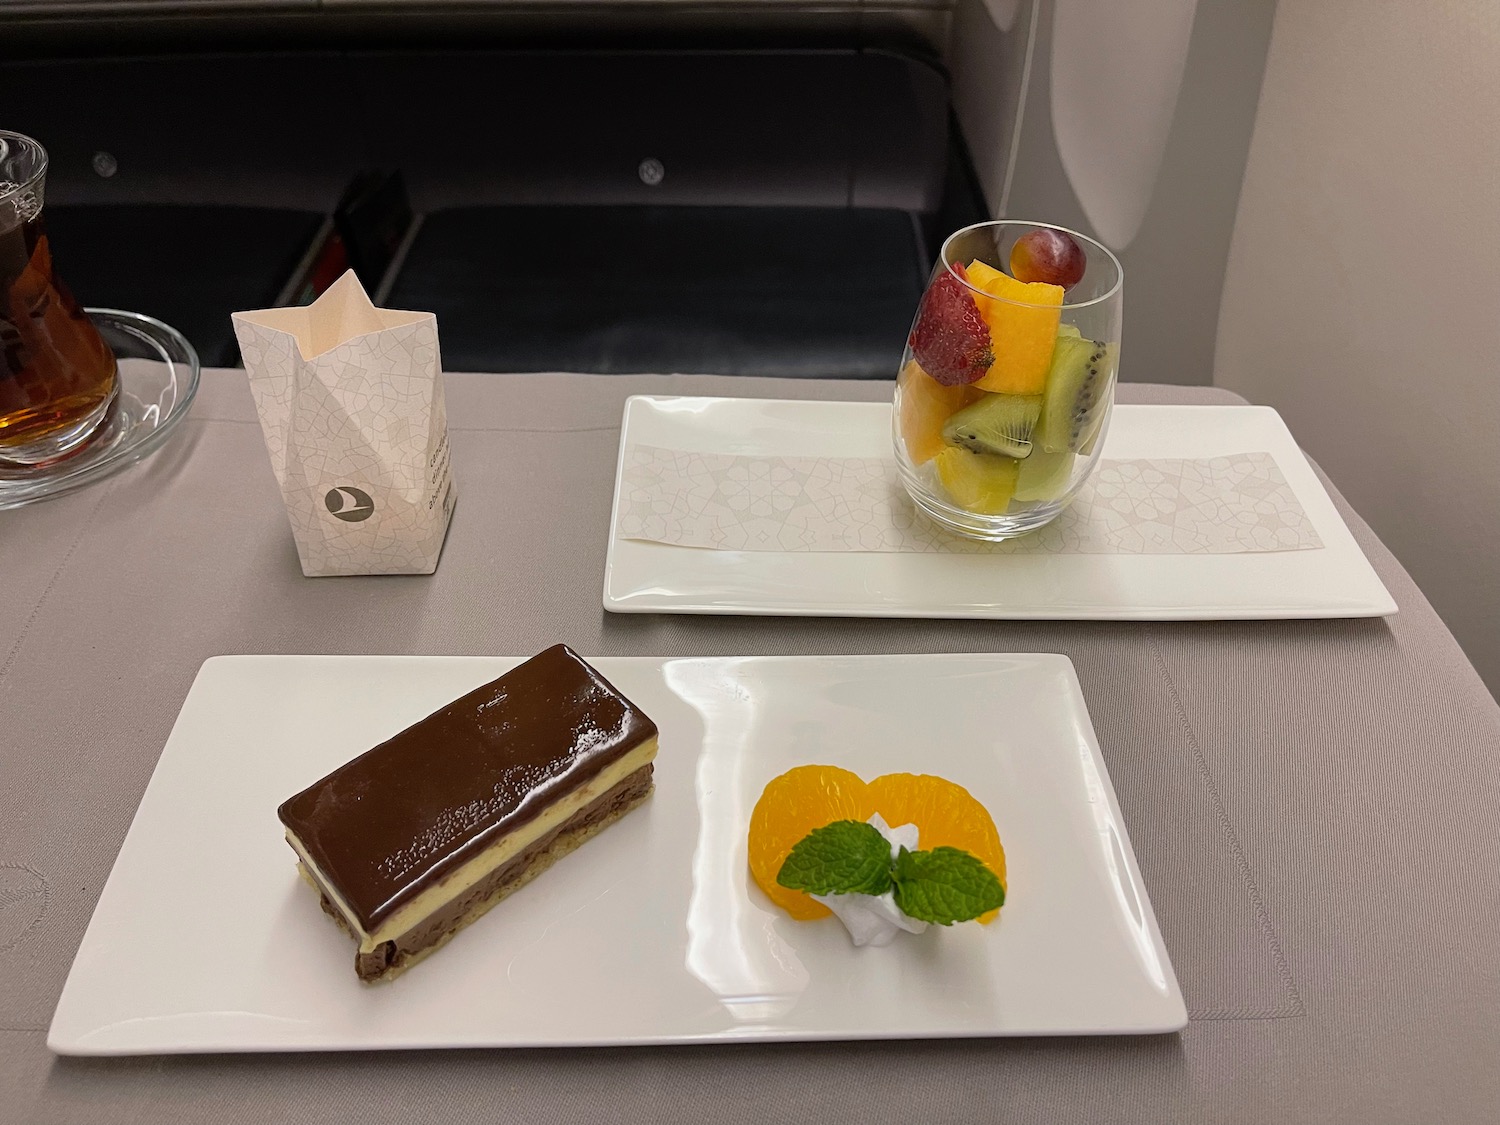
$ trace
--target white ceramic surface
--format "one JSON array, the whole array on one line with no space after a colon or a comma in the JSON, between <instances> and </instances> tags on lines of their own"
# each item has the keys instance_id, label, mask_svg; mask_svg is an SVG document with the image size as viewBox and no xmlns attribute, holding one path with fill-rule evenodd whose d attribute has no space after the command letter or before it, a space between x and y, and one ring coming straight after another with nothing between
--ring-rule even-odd
<instances>
[{"instance_id":1,"label":"white ceramic surface","mask_svg":"<svg viewBox=\"0 0 1500 1125\"><path fill-rule=\"evenodd\" d=\"M1250 451L1270 452L1325 544L1319 550L1231 555L954 555L903 553L787 553L718 551L617 538L621 469L617 473L602 604L613 612L1041 619L1129 619L1346 618L1390 615L1397 609L1277 412L1267 407L1116 405L1103 456L1114 458L1195 458ZM636 396L626 401L620 454L633 442L699 452L770 456L890 457L890 405L873 403Z\"/></svg>"},{"instance_id":2,"label":"white ceramic surface","mask_svg":"<svg viewBox=\"0 0 1500 1125\"><path fill-rule=\"evenodd\" d=\"M280 801L369 746L518 662L509 658L236 656L207 660L189 693L97 906L55 1012L47 1044L65 1055L1167 1032L1184 1026L1186 1012L1140 876L1071 663L1056 654L708 659L609 658L594 663L661 727L654 797L463 932L448 947L388 985L362 986L353 975L353 947L298 876L274 812ZM749 812L767 780L807 762L840 764L870 778L892 771L936 772L966 786L992 811L1008 853L1010 899L996 924L936 928L884 948L855 949L835 919L798 923L770 904L748 877L745 836Z\"/></svg>"}]
</instances>

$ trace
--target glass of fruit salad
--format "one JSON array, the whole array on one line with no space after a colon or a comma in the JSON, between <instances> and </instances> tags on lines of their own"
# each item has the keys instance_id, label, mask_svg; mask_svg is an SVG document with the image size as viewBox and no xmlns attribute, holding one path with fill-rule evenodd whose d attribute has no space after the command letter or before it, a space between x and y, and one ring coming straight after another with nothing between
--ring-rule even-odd
<instances>
[{"instance_id":1,"label":"glass of fruit salad","mask_svg":"<svg viewBox=\"0 0 1500 1125\"><path fill-rule=\"evenodd\" d=\"M912 328L897 380L893 426L897 459L904 485L919 509L949 530L986 541L1011 538L1045 526L1066 508L1098 461L1112 406L1121 327L1123 275L1119 261L1105 246L1076 232L1040 223L995 221L963 228L946 239Z\"/></svg>"}]
</instances>

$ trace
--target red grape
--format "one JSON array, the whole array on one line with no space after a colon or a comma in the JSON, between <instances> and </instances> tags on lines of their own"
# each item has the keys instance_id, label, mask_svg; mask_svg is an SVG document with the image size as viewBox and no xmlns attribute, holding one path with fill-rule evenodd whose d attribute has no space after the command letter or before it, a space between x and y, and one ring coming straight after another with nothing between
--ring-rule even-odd
<instances>
[{"instance_id":1,"label":"red grape","mask_svg":"<svg viewBox=\"0 0 1500 1125\"><path fill-rule=\"evenodd\" d=\"M1048 228L1041 228L1028 233L1016 241L1010 254L1010 266L1012 274L1017 280L1028 283L1041 282L1069 288L1082 279L1086 268L1086 256L1076 240L1064 232Z\"/></svg>"}]
</instances>

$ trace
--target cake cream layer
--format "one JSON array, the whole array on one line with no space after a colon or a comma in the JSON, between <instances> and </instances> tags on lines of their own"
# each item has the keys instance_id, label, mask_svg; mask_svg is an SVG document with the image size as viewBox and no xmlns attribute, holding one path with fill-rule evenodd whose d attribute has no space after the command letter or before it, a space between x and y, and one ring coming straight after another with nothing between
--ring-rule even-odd
<instances>
[{"instance_id":1,"label":"cake cream layer","mask_svg":"<svg viewBox=\"0 0 1500 1125\"><path fill-rule=\"evenodd\" d=\"M565 796L518 829L494 841L491 846L437 884L427 888L384 920L374 931L367 931L292 831L287 831L287 839L300 858L316 889L322 891L339 910L359 942L360 952L371 952L384 941L396 939L455 900L528 847L601 798L635 772L654 761L658 744L655 736L604 769L581 788Z\"/></svg>"},{"instance_id":2,"label":"cake cream layer","mask_svg":"<svg viewBox=\"0 0 1500 1125\"><path fill-rule=\"evenodd\" d=\"M455 899L398 939L381 943L372 951L355 953L355 970L361 981L391 980L439 949L450 939L489 910L548 870L552 865L643 803L653 790L653 767L649 764L629 776L608 793L567 821L551 836L544 836L476 885L467 896ZM322 895L319 902L327 912L337 916L337 912Z\"/></svg>"},{"instance_id":3,"label":"cake cream layer","mask_svg":"<svg viewBox=\"0 0 1500 1125\"><path fill-rule=\"evenodd\" d=\"M515 846L510 840L536 839L533 822L557 823L558 809L576 809L610 787L604 776L619 780L654 755L656 725L574 652L558 644L460 698L342 766L284 803L278 811L289 840L320 886L360 934L374 938L410 919L419 902L445 901L459 872Z\"/></svg>"}]
</instances>

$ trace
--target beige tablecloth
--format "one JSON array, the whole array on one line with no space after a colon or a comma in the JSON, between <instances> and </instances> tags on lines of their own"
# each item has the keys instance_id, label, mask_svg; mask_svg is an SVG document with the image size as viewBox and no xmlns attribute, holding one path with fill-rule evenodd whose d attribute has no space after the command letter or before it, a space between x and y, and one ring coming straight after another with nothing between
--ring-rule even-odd
<instances>
[{"instance_id":1,"label":"beige tablecloth","mask_svg":"<svg viewBox=\"0 0 1500 1125\"><path fill-rule=\"evenodd\" d=\"M890 385L697 377L450 376L448 390L460 500L441 566L434 577L302 579L242 373L212 371L183 431L150 461L76 495L0 515L0 1122L408 1122L956 1123L1477 1122L1500 1118L1500 711L1418 590L1361 521L1343 511L1402 609L1392 620L1167 625L607 616L599 605L621 403L637 392L877 399ZM1192 1020L1182 1035L1141 1038L94 1060L53 1059L44 1032L76 947L172 722L201 660L220 653L530 653L561 639L587 654L697 655L998 650L1066 652L1075 662ZM1122 401L1225 402L1234 396L1208 389L1124 386Z\"/></svg>"}]
</instances>

